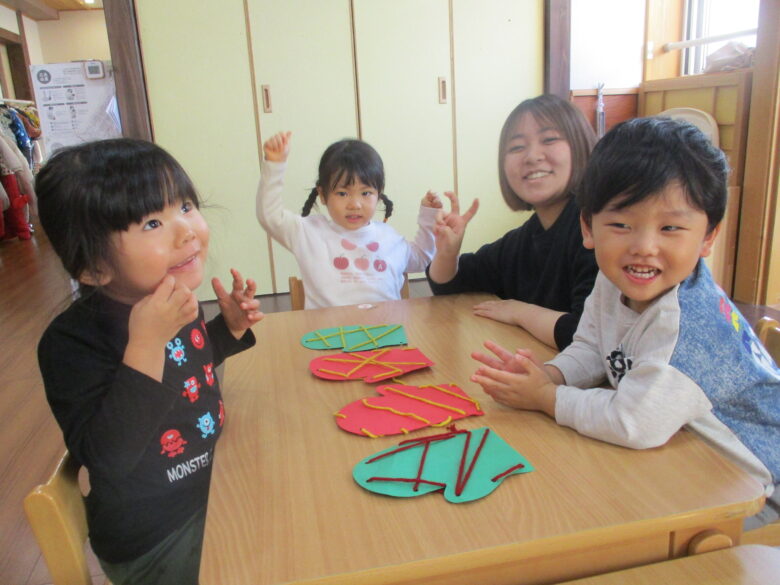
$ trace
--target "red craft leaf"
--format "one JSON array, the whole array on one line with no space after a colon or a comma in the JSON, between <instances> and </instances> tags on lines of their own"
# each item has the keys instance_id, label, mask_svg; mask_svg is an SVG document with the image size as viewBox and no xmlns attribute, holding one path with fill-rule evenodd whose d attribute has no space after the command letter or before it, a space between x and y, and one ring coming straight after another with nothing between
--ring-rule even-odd
<instances>
[{"instance_id":1,"label":"red craft leaf","mask_svg":"<svg viewBox=\"0 0 780 585\"><path fill-rule=\"evenodd\" d=\"M471 398L460 387L450 384L412 386L397 384L389 384L376 387L379 397L367 397L348 404L336 413L337 424L344 430L364 436L373 437L405 433L429 426L438 427L449 425L454 421L465 417L484 414L476 401Z\"/></svg>"},{"instance_id":2,"label":"red craft leaf","mask_svg":"<svg viewBox=\"0 0 780 585\"><path fill-rule=\"evenodd\" d=\"M332 354L315 358L310 362L309 367L313 374L321 378L333 380L348 380L363 379L367 382L372 383L401 375L408 372L434 365L421 351L415 348L400 348L394 347L364 351Z\"/></svg>"}]
</instances>

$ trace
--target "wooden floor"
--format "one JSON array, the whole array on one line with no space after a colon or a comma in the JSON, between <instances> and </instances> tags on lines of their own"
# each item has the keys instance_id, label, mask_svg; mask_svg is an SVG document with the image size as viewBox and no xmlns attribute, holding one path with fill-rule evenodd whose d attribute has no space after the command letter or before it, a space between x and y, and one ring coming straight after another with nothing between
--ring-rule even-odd
<instances>
[{"instance_id":1,"label":"wooden floor","mask_svg":"<svg viewBox=\"0 0 780 585\"><path fill-rule=\"evenodd\" d=\"M37 364L36 347L43 330L53 317L67 306L70 294L69 281L45 237L39 230L30 241L0 241L0 421L0 442L3 446L0 459L0 585L42 585L50 583L50 577L23 512L22 501L29 490L47 477L64 450L61 434L47 406ZM289 295L261 296L262 310L268 313L289 310ZM756 308L740 305L748 320L754 322L763 314L770 313L777 317L780 313L765 307ZM410 282L411 297L430 295L430 289L425 281ZM91 563L96 585L104 583L98 563L92 558ZM206 314L215 312L214 304L206 303Z\"/></svg>"},{"instance_id":2,"label":"wooden floor","mask_svg":"<svg viewBox=\"0 0 780 585\"><path fill-rule=\"evenodd\" d=\"M49 321L69 303L70 288L68 278L45 237L39 232L29 241L0 241L0 415L4 423L0 431L0 443L3 447L0 457L0 490L3 494L0 504L0 582L10 585L40 585L50 583L50 577L22 510L22 500L32 487L41 482L51 473L64 448L61 433L48 408L37 364L36 351L37 342ZM99 566L93 558L92 565L96 576L101 574ZM95 584L103 584L103 579L95 578Z\"/></svg>"}]
</instances>

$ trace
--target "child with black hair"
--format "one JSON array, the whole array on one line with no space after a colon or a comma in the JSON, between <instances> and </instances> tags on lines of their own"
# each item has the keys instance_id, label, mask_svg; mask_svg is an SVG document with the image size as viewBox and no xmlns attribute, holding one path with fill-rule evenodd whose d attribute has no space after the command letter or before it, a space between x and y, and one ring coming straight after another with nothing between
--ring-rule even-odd
<instances>
[{"instance_id":1,"label":"child with black hair","mask_svg":"<svg viewBox=\"0 0 780 585\"><path fill-rule=\"evenodd\" d=\"M589 162L578 200L585 246L594 249L600 272L571 345L546 364L539 364L528 350L511 352L489 341L485 345L496 357L476 352L471 356L483 363L471 378L497 401L510 407L544 412L584 435L632 448L649 448L663 444L684 425L701 436L763 484L769 499L760 514L746 522L747 529L777 520L780 498L780 370L760 343L747 322L715 282L702 258L710 254L726 205L728 167L724 156L694 125L663 118L643 118L620 123L598 143ZM613 389L596 387L606 379Z\"/></svg>"},{"instance_id":2,"label":"child with black hair","mask_svg":"<svg viewBox=\"0 0 780 585\"><path fill-rule=\"evenodd\" d=\"M256 201L257 218L264 229L278 242L293 253L300 268L305 290L305 309L400 299L405 272L423 272L436 251L433 232L438 210L443 206L438 196L429 191L423 198L418 219L418 230L413 242L407 241L394 229L385 223L372 221L378 202L385 204L385 222L392 212L392 203L384 193L384 168L379 154L367 142L351 139L341 140L329 146L321 157L317 182L306 201L301 217L283 208L281 197L286 161L289 153L291 132L275 134L263 144L264 156ZM318 199L327 209L329 217L318 214L310 216L311 208Z\"/></svg>"},{"instance_id":3,"label":"child with black hair","mask_svg":"<svg viewBox=\"0 0 780 585\"><path fill-rule=\"evenodd\" d=\"M197 584L214 450L226 415L214 369L226 358L255 344L250 327L262 318L253 280L246 280L234 269L231 293L216 278L211 281L222 313L207 324L193 291L202 282L210 230L199 210L198 194L182 167L162 148L142 140L114 139L83 144L57 151L41 170L36 179L41 224L68 273L79 283L79 297L47 327L37 350L47 398L72 456L89 471L90 490L86 502L90 542L106 574L113 584Z\"/></svg>"}]
</instances>

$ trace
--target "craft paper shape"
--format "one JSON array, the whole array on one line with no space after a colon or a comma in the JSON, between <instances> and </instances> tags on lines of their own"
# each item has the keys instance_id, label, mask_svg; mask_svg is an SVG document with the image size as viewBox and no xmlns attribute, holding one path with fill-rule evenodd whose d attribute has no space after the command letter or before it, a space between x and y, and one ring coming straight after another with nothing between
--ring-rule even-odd
<instances>
[{"instance_id":1,"label":"craft paper shape","mask_svg":"<svg viewBox=\"0 0 780 585\"><path fill-rule=\"evenodd\" d=\"M372 492L397 497L416 497L441 490L446 500L452 503L461 503L475 500L490 495L508 476L533 471L532 465L499 436L486 427L470 430L456 430L453 425L446 433L403 441L398 446L383 450L359 462L353 470L353 477L360 486Z\"/></svg>"},{"instance_id":2,"label":"craft paper shape","mask_svg":"<svg viewBox=\"0 0 780 585\"><path fill-rule=\"evenodd\" d=\"M390 384L377 387L377 392L382 396L362 398L343 407L335 415L338 426L351 433L374 438L389 435L406 433L429 426L436 427L444 427L461 418L484 414L477 401L468 396L460 387L451 384L412 386L400 384Z\"/></svg>"},{"instance_id":3,"label":"craft paper shape","mask_svg":"<svg viewBox=\"0 0 780 585\"><path fill-rule=\"evenodd\" d=\"M321 378L333 380L346 380L363 379L369 383L377 382L419 369L434 365L421 351L415 348L384 348L374 350L333 354L315 358L310 362L309 367L313 374Z\"/></svg>"},{"instance_id":4,"label":"craft paper shape","mask_svg":"<svg viewBox=\"0 0 780 585\"><path fill-rule=\"evenodd\" d=\"M366 350L389 346L406 345L407 341L405 331L402 325L396 324L390 324L369 326L361 325L319 329L307 333L302 337L301 342L306 348L319 350L326 349L337 349L342 348L346 351Z\"/></svg>"}]
</instances>

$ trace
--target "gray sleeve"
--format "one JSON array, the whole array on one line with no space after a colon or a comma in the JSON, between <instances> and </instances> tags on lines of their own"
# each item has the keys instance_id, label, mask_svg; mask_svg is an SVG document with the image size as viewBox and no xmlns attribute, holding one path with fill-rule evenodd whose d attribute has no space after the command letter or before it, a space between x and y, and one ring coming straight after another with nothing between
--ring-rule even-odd
<instances>
[{"instance_id":1,"label":"gray sleeve","mask_svg":"<svg viewBox=\"0 0 780 585\"><path fill-rule=\"evenodd\" d=\"M582 434L608 442L636 449L655 447L663 444L684 425L709 413L713 406L700 387L690 378L666 363L654 361L646 361L638 364L622 378L616 390L601 388L582 389L569 386L559 386L557 391L555 418L558 423L573 428Z\"/></svg>"}]
</instances>

